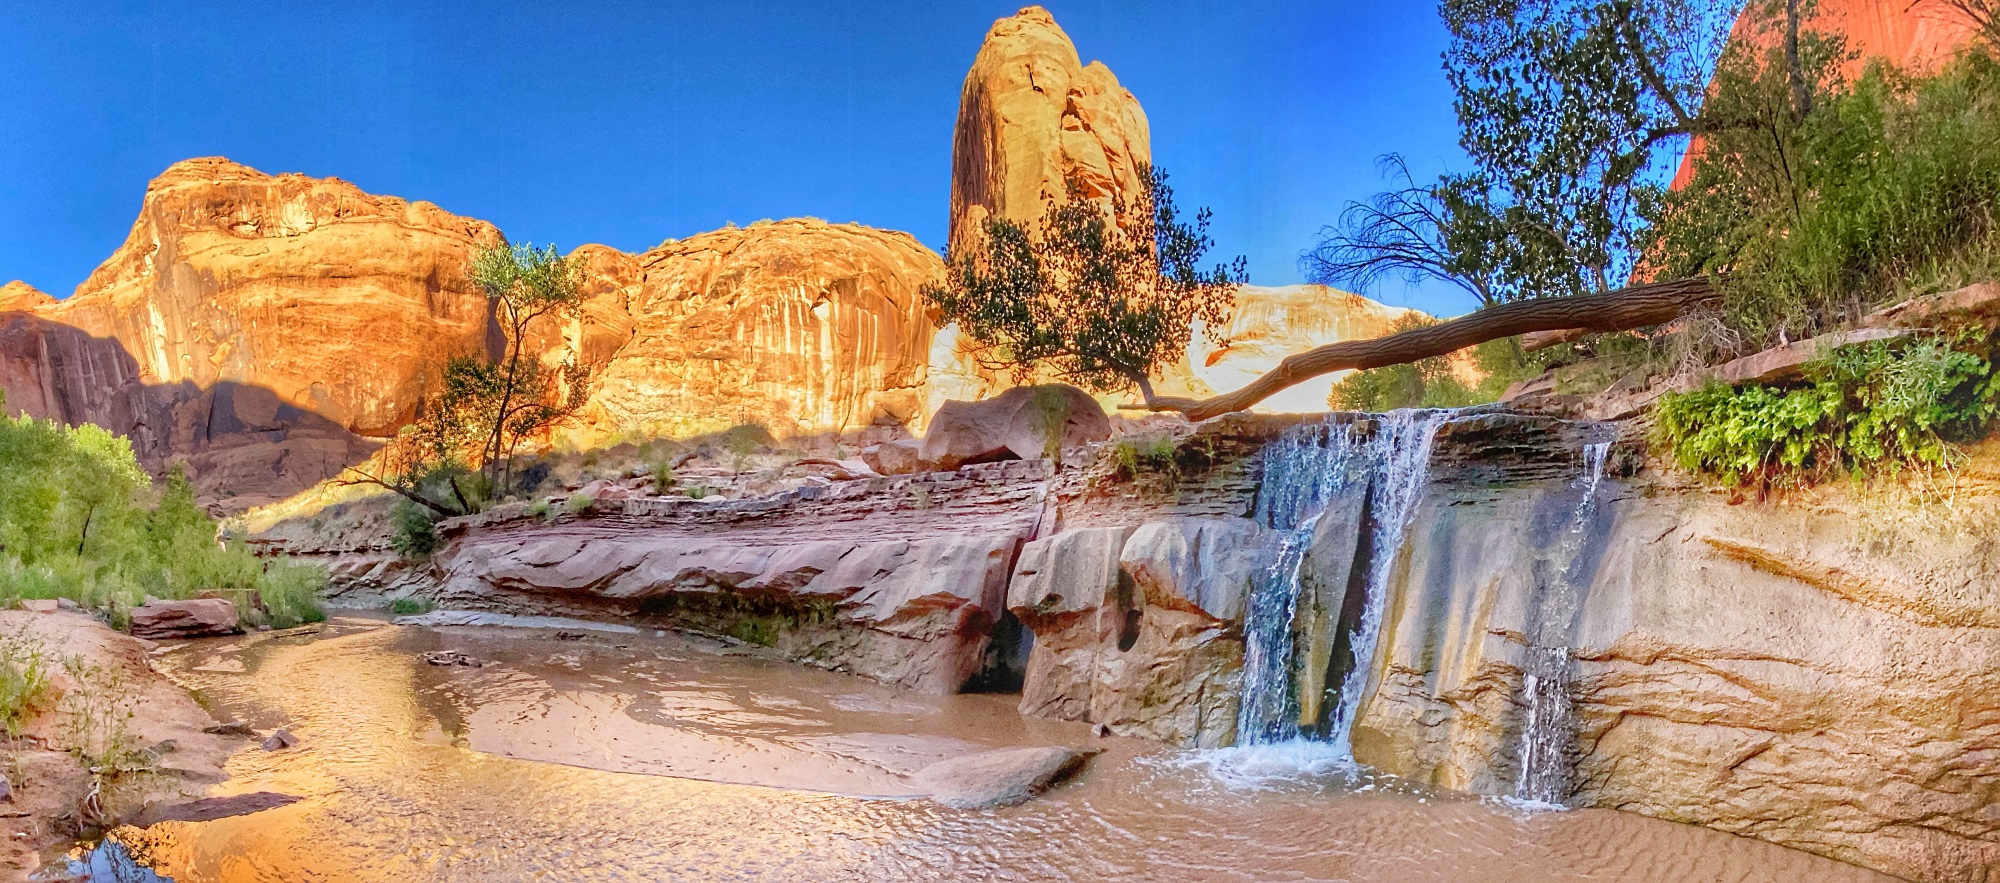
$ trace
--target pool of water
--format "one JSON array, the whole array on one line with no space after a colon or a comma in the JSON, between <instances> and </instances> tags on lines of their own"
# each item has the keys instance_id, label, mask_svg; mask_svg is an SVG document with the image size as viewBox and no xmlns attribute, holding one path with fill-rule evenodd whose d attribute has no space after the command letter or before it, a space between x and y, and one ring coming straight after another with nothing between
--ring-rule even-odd
<instances>
[{"instance_id":1,"label":"pool of water","mask_svg":"<svg viewBox=\"0 0 2000 883\"><path fill-rule=\"evenodd\" d=\"M338 618L318 635L205 641L163 656L161 665L226 716L293 730L302 744L290 750L239 752L217 794L273 790L305 798L290 806L223 820L119 829L108 844L77 859L100 867L99 880L149 880L153 872L181 883L279 881L950 881L1596 881L1883 881L1891 878L1757 841L1607 810L1546 812L1426 790L1348 769L1315 745L1296 743L1209 752L1181 751L1125 739L1095 739L1084 726L1019 718L1008 696L925 697L677 636L403 627L363 618ZM1086 743L1106 748L1079 779L1025 805L990 812L953 810L911 796L905 775L934 760L993 746ZM484 665L432 667L421 654L456 649Z\"/></svg>"}]
</instances>

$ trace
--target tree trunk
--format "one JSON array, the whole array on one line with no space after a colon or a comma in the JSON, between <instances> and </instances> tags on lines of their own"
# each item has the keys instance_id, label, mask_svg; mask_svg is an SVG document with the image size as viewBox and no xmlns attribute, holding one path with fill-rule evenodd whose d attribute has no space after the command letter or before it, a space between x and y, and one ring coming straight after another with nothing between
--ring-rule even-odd
<instances>
[{"instance_id":1,"label":"tree trunk","mask_svg":"<svg viewBox=\"0 0 2000 883\"><path fill-rule=\"evenodd\" d=\"M1201 400L1162 396L1143 405L1120 406L1131 410L1178 411L1197 421L1250 407L1281 390L1311 378L1346 369L1370 369L1444 355L1488 341L1527 333L1582 329L1597 332L1621 331L1665 323L1696 307L1709 303L1718 295L1707 278L1699 278L1643 284L1619 290L1569 297L1524 300L1498 305L1431 326L1379 338L1333 343L1285 358L1277 367L1240 390Z\"/></svg>"}]
</instances>

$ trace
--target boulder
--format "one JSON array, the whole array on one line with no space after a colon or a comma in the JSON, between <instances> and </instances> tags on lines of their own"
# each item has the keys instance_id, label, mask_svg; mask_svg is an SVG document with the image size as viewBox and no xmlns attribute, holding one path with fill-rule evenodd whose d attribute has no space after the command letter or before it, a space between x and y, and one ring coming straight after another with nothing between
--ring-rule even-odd
<instances>
[{"instance_id":1,"label":"boulder","mask_svg":"<svg viewBox=\"0 0 2000 883\"><path fill-rule=\"evenodd\" d=\"M23 598L18 601L20 608L27 611L47 614L56 612L62 608L56 599L33 599Z\"/></svg>"},{"instance_id":2,"label":"boulder","mask_svg":"<svg viewBox=\"0 0 2000 883\"><path fill-rule=\"evenodd\" d=\"M1077 774L1101 750L1060 747L1033 747L988 751L942 761L923 768L911 776L911 785L938 803L958 809L992 809L1022 803Z\"/></svg>"},{"instance_id":3,"label":"boulder","mask_svg":"<svg viewBox=\"0 0 2000 883\"><path fill-rule=\"evenodd\" d=\"M912 439L901 439L870 446L861 452L860 457L869 468L882 475L897 475L921 473L927 471L921 457L921 441Z\"/></svg>"},{"instance_id":4,"label":"boulder","mask_svg":"<svg viewBox=\"0 0 2000 883\"><path fill-rule=\"evenodd\" d=\"M940 471L951 471L965 465L1011 459L1034 459L1060 454L1061 450L1110 438L1110 421L1100 405L1082 390L1059 384L1012 388L993 398L974 402L948 401L933 415L919 451L920 460Z\"/></svg>"},{"instance_id":5,"label":"boulder","mask_svg":"<svg viewBox=\"0 0 2000 883\"><path fill-rule=\"evenodd\" d=\"M157 600L130 610L130 633L135 637L157 640L237 634L241 632L237 610L234 602L219 598L199 598L182 600Z\"/></svg>"}]
</instances>

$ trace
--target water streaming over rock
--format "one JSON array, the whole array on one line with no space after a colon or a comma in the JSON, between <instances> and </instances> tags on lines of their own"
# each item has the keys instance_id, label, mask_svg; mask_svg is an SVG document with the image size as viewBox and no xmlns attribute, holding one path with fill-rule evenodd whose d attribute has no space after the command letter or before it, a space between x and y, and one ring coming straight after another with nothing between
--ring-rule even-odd
<instances>
[{"instance_id":1,"label":"water streaming over rock","mask_svg":"<svg viewBox=\"0 0 2000 883\"><path fill-rule=\"evenodd\" d=\"M1282 533L1270 563L1254 587L1245 627L1246 647L1238 731L1241 744L1268 744L1301 737L1295 641L1303 565L1320 519L1332 501L1366 495L1368 539L1361 547L1376 550L1369 560L1353 562L1365 575L1361 614L1349 633L1347 646L1354 662L1339 685L1336 703L1314 735L1343 749L1369 675L1390 578L1403 544L1403 533L1428 481L1431 449L1437 432L1455 412L1438 410L1403 410L1357 422L1341 414L1321 423L1299 425L1266 448L1257 515L1259 522Z\"/></svg>"},{"instance_id":2,"label":"water streaming over rock","mask_svg":"<svg viewBox=\"0 0 2000 883\"><path fill-rule=\"evenodd\" d=\"M1571 765L1569 751L1573 728L1570 691L1572 681L1570 645L1578 606L1584 546L1596 506L1610 442L1586 444L1583 453L1583 472L1575 484L1582 493L1550 558L1563 567L1552 579L1532 620L1529 645L1520 697L1527 710L1520 738L1515 798L1530 803L1558 805L1569 795Z\"/></svg>"}]
</instances>

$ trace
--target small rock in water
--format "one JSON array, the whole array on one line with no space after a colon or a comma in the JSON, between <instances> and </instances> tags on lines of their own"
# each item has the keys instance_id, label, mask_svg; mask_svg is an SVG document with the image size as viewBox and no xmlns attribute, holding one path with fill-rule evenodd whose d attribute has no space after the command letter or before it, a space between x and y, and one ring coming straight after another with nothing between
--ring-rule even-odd
<instances>
[{"instance_id":1,"label":"small rock in water","mask_svg":"<svg viewBox=\"0 0 2000 883\"><path fill-rule=\"evenodd\" d=\"M298 743L298 739L286 729L279 729L274 732L263 741L262 748L267 751L273 751L295 747Z\"/></svg>"},{"instance_id":2,"label":"small rock in water","mask_svg":"<svg viewBox=\"0 0 2000 883\"><path fill-rule=\"evenodd\" d=\"M1021 803L1076 774L1100 750L1059 747L1041 747L994 750L945 760L924 768L911 777L911 783L936 802L959 809L990 809Z\"/></svg>"},{"instance_id":3,"label":"small rock in water","mask_svg":"<svg viewBox=\"0 0 2000 883\"><path fill-rule=\"evenodd\" d=\"M254 736L255 732L249 724L239 720L232 720L227 722L220 723L203 728L203 732L211 735Z\"/></svg>"},{"instance_id":4,"label":"small rock in water","mask_svg":"<svg viewBox=\"0 0 2000 883\"><path fill-rule=\"evenodd\" d=\"M654 637L666 637L666 630L654 630Z\"/></svg>"},{"instance_id":5,"label":"small rock in water","mask_svg":"<svg viewBox=\"0 0 2000 883\"><path fill-rule=\"evenodd\" d=\"M459 651L442 650L425 653L422 658L429 664L435 666L453 666L482 667L484 663Z\"/></svg>"}]
</instances>

